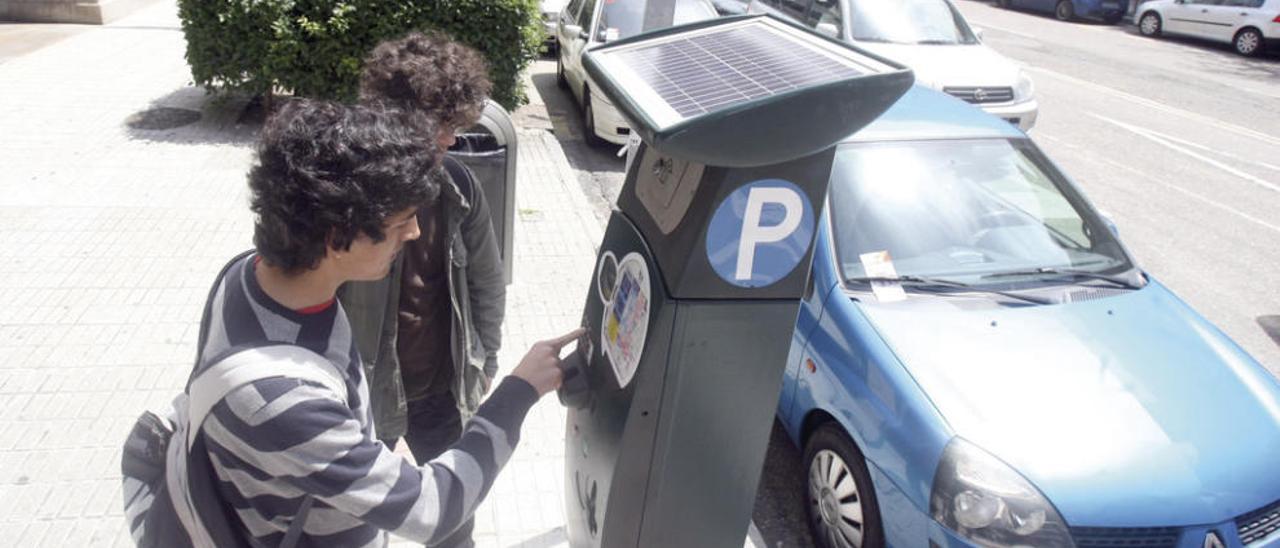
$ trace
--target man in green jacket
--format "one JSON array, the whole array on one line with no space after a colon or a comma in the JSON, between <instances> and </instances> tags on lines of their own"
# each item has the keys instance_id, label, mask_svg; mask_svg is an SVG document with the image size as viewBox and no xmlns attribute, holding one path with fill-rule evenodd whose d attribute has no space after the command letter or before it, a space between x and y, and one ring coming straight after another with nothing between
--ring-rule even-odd
<instances>
[{"instance_id":1,"label":"man in green jacket","mask_svg":"<svg viewBox=\"0 0 1280 548\"><path fill-rule=\"evenodd\" d=\"M441 185L440 200L417 213L421 237L406 244L387 278L379 281L347 284L339 294L370 380L370 396L378 438L392 448L402 435L419 464L435 458L461 436L463 423L475 412L498 370L496 356L501 343L501 326L505 310L505 279L486 199L470 171L457 159L445 156L443 169L433 174ZM454 132L476 124L491 88L484 59L479 53L440 34L414 34L378 45L365 61L361 82L361 102L386 104L427 115L437 126L436 145L445 150L454 143ZM470 521L437 546L472 546Z\"/></svg>"}]
</instances>

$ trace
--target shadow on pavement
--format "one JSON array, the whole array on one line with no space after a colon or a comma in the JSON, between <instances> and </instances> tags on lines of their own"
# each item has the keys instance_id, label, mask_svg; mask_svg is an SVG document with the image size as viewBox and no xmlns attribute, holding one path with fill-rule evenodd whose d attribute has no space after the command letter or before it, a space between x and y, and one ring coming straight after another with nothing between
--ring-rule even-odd
<instances>
[{"instance_id":1,"label":"shadow on pavement","mask_svg":"<svg viewBox=\"0 0 1280 548\"><path fill-rule=\"evenodd\" d=\"M625 176L623 159L615 154L622 148L616 145L593 147L583 141L583 126L581 113L569 90L557 86L554 62L544 59L535 62L531 70L531 80L544 103L549 130L555 135L570 165L577 173L580 186L592 204L594 214L602 223L606 220L621 188Z\"/></svg>"},{"instance_id":2,"label":"shadow on pavement","mask_svg":"<svg viewBox=\"0 0 1280 548\"><path fill-rule=\"evenodd\" d=\"M258 102L242 95L212 96L201 87L186 86L154 100L146 108L132 114L121 121L131 139L166 143L202 145L214 144L249 145L253 142L261 126L263 117Z\"/></svg>"},{"instance_id":3,"label":"shadow on pavement","mask_svg":"<svg viewBox=\"0 0 1280 548\"><path fill-rule=\"evenodd\" d=\"M807 502L804 480L805 476L800 463L801 455L789 439L780 423L776 419L773 424L767 453L755 502L752 518L768 548L810 548L814 546L808 530L805 509Z\"/></svg>"}]
</instances>

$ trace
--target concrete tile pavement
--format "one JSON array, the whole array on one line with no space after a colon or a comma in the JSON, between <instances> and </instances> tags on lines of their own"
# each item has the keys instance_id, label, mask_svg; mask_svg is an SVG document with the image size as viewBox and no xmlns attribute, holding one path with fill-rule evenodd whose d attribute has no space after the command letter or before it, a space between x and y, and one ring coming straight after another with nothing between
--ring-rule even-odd
<instances>
[{"instance_id":1,"label":"concrete tile pavement","mask_svg":"<svg viewBox=\"0 0 1280 548\"><path fill-rule=\"evenodd\" d=\"M247 208L245 177L255 127L235 123L244 104L211 102L200 89L192 88L174 3L168 0L109 26L74 33L43 48L8 57L0 68L0 228L0 486L0 538L17 546L128 546L119 491L119 446L134 418L145 408L160 406L180 390L190 369L201 305L214 272L231 255L250 246L251 217ZM502 368L508 372L531 344L577 325L601 230L555 138L543 130L520 132L515 240L515 282L510 286ZM520 447L477 515L476 540L480 546L548 547L564 544L563 461L564 410L552 395L537 404L525 424ZM169 131L131 130L124 122L134 113L160 106L201 111L200 122Z\"/></svg>"}]
</instances>

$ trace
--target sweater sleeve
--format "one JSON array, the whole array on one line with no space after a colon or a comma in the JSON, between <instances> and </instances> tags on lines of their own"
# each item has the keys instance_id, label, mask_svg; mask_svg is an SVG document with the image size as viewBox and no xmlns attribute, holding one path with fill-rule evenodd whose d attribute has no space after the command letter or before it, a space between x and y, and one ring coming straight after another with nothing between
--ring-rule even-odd
<instances>
[{"instance_id":1,"label":"sweater sleeve","mask_svg":"<svg viewBox=\"0 0 1280 548\"><path fill-rule=\"evenodd\" d=\"M351 410L336 396L323 387L295 379L279 378L262 380L240 390L257 394L233 395L217 405L203 427L212 455L222 462L234 463L246 473L232 476L238 492L277 499L302 493L314 496L337 511L415 542L426 543L446 537L469 519L514 450L525 415L539 397L531 385L516 377L507 377L467 425L460 440L438 458L420 468L375 440L367 438ZM276 482L260 482L257 478L283 479L291 492L268 492Z\"/></svg>"}]
</instances>

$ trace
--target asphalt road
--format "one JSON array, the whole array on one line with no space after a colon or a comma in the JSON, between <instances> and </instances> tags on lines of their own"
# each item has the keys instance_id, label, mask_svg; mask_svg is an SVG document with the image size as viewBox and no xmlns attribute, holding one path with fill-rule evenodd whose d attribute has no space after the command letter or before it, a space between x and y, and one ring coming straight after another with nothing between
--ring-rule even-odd
<instances>
[{"instance_id":1,"label":"asphalt road","mask_svg":"<svg viewBox=\"0 0 1280 548\"><path fill-rule=\"evenodd\" d=\"M1039 123L1030 135L1082 188L1095 205L1116 220L1123 241L1145 269L1231 337L1273 373L1280 376L1280 332L1269 335L1264 325L1280 330L1280 152L1280 52L1249 60L1233 53L1228 46L1188 39L1144 39L1132 25L1111 26L1086 22L1064 23L1036 13L1002 10L982 1L954 0L972 25L983 28L985 43L1025 66L1034 80L1040 108ZM548 57L535 65L533 79L543 97L554 129L600 217L604 218L621 185L623 164L614 147L590 148L582 142L581 114L569 94L555 86L554 61ZM754 518L769 546L806 546L796 450L775 431Z\"/></svg>"}]
</instances>

